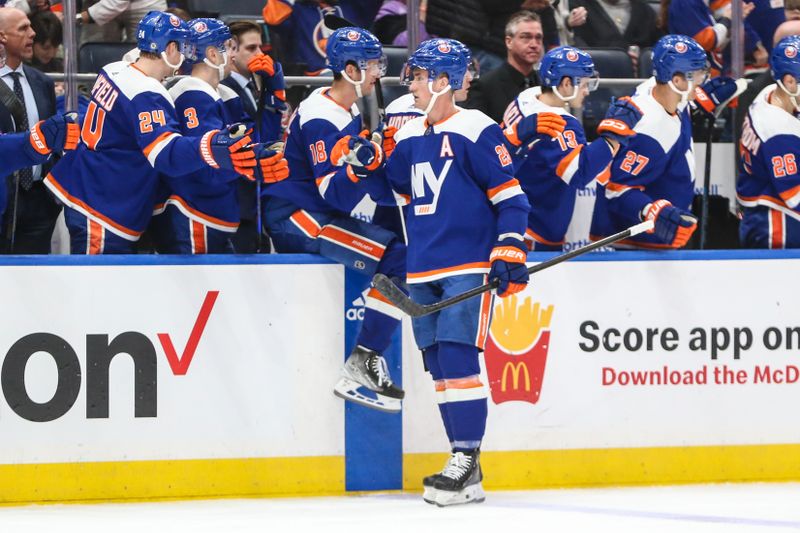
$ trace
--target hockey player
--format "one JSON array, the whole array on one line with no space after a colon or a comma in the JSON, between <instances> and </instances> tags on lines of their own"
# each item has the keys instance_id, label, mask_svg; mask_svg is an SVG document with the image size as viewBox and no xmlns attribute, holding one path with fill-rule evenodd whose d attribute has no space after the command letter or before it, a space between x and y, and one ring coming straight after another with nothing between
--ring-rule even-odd
<instances>
[{"instance_id":1,"label":"hockey player","mask_svg":"<svg viewBox=\"0 0 800 533\"><path fill-rule=\"evenodd\" d=\"M607 182L609 165L620 147L625 145L634 133L633 128L641 117L641 112L629 98L617 99L597 128L600 139L588 144L581 123L564 109L566 104L579 108L587 94L596 88L598 80L592 58L586 52L570 46L563 46L549 51L542 60L539 72L543 87L526 89L510 104L504 116L505 134L513 152L522 151L521 157L517 158L516 175L531 204L526 237L529 248L535 251L559 251L563 248L565 234L572 218L577 190L585 186L595 179L603 185ZM542 118L545 113L559 116L565 125L564 130L553 137L541 137L534 128L546 124ZM535 148L527 150L529 143L535 144Z\"/></svg>"},{"instance_id":2,"label":"hockey player","mask_svg":"<svg viewBox=\"0 0 800 533\"><path fill-rule=\"evenodd\" d=\"M160 81L180 67L184 57L182 50L188 35L187 26L174 15L155 11L147 14L139 24L138 43L140 58L133 64L125 62L111 63L102 69L92 90L92 97L81 131L82 143L59 162L45 180L46 185L65 205L65 219L70 233L72 254L129 253L151 219L159 172L172 176L188 175L205 168L227 168L246 175L252 175L256 162L247 137L236 139L226 132L210 131L201 136L189 137L181 135L172 100Z\"/></svg>"},{"instance_id":3,"label":"hockey player","mask_svg":"<svg viewBox=\"0 0 800 533\"><path fill-rule=\"evenodd\" d=\"M654 220L654 230L621 242L620 247L655 248L679 248L685 245L695 230L697 221L688 211L694 195L694 155L692 150L691 123L688 99L694 96L694 89L703 83L708 73L705 51L691 38L679 35L668 35L657 41L653 54L653 67L656 83L643 84L632 98L632 102L642 111L643 116L634 128L636 136L631 139L626 147L617 153L611 165L608 182L604 185L598 185L596 202L590 232L593 240L615 233L643 220Z\"/></svg>"},{"instance_id":4,"label":"hockey player","mask_svg":"<svg viewBox=\"0 0 800 533\"><path fill-rule=\"evenodd\" d=\"M504 297L525 288L529 277L525 265L527 251L523 239L529 204L513 173L513 164L500 127L480 111L457 108L453 93L461 88L467 71L466 54L443 38L424 42L410 57L404 75L417 106L426 114L405 124L395 137L397 144L384 169L371 167L371 161L381 159L375 144L361 138L351 140L344 160L348 172L358 177L360 183L375 189L385 175L394 194L409 201L407 225L409 242L407 279L411 295L418 303L429 304L463 292L492 279L499 279L498 295ZM487 418L487 393L480 379L479 352L484 346L491 308L491 295L482 296L413 321L415 339L423 354L425 365L434 380L442 419L453 452L442 472L423 479L426 501L442 506L484 501L479 455ZM377 198L391 200L391 195L373 193Z\"/></svg>"},{"instance_id":5,"label":"hockey player","mask_svg":"<svg viewBox=\"0 0 800 533\"><path fill-rule=\"evenodd\" d=\"M206 167L186 176L163 176L169 188L169 197L156 209L162 219L157 226L162 233L157 240L161 245L161 252L179 254L232 253L231 235L236 232L239 223L238 182L240 176L235 171ZM199 136L211 131L222 130L242 119L242 105L233 105L238 98L234 91L219 82L231 72L231 34L227 26L217 19L200 18L189 22L187 61L192 65L191 76L183 78L169 90L181 128L181 133L188 136ZM266 182L275 182L288 176L288 165L280 152L270 152L262 145L255 145L259 163L254 176ZM231 113L236 109L240 110L238 116Z\"/></svg>"},{"instance_id":6,"label":"hockey player","mask_svg":"<svg viewBox=\"0 0 800 533\"><path fill-rule=\"evenodd\" d=\"M800 106L800 37L790 36L781 40L773 49L770 59L771 73L776 82L762 90L750 107L743 124L740 146L740 161L737 197L743 208L743 216L740 226L740 243L745 248L800 248L800 175L797 170L800 159L800 123L798 119Z\"/></svg>"},{"instance_id":7,"label":"hockey player","mask_svg":"<svg viewBox=\"0 0 800 533\"><path fill-rule=\"evenodd\" d=\"M405 276L405 245L390 230L352 218L349 214L366 194L352 179L358 178L333 164L342 157L342 147L361 132L363 126L356 103L358 99L371 93L375 82L385 71L385 60L380 43L369 31L351 27L336 30L327 41L327 63L334 73L333 86L316 90L300 104L290 123L285 152L290 171L289 179L264 187L263 217L276 250L281 253L313 253L323 255L359 272L370 275L380 272L390 276ZM374 289L368 294L363 322L355 347L345 364L342 377L335 387L335 395L377 409L399 412L404 392L394 385L381 352L386 349L402 315Z\"/></svg>"}]
</instances>

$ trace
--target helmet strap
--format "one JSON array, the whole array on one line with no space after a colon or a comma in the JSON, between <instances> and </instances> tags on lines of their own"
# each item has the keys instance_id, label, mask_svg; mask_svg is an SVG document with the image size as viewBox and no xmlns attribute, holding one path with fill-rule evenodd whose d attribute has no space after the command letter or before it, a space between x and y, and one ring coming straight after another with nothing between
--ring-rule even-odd
<instances>
[{"instance_id":1,"label":"helmet strap","mask_svg":"<svg viewBox=\"0 0 800 533\"><path fill-rule=\"evenodd\" d=\"M203 58L203 63L212 68L217 70L220 81L225 78L225 68L228 63L228 56L226 50L221 52L223 59L221 64L217 65L213 63L206 57Z\"/></svg>"},{"instance_id":2,"label":"helmet strap","mask_svg":"<svg viewBox=\"0 0 800 533\"><path fill-rule=\"evenodd\" d=\"M181 67L185 58L184 54L180 52L180 59L177 64L173 64L169 62L166 55L166 51L162 51L160 55L165 64L171 68L176 71Z\"/></svg>"},{"instance_id":3,"label":"helmet strap","mask_svg":"<svg viewBox=\"0 0 800 533\"><path fill-rule=\"evenodd\" d=\"M565 102L573 101L578 95L580 87L580 83L575 83L575 79L570 78L573 82L573 92L571 96L563 96L559 91L557 86L552 87L554 94L560 99Z\"/></svg>"},{"instance_id":4,"label":"helmet strap","mask_svg":"<svg viewBox=\"0 0 800 533\"><path fill-rule=\"evenodd\" d=\"M430 101L426 108L423 112L426 116L430 113L433 108L438 97L444 94L452 88L449 83L441 90L437 92L433 90L433 81L429 79L428 84L428 89L432 96Z\"/></svg>"},{"instance_id":5,"label":"helmet strap","mask_svg":"<svg viewBox=\"0 0 800 533\"><path fill-rule=\"evenodd\" d=\"M782 91L786 93L789 97L790 101L794 107L796 112L800 112L800 105L797 98L800 96L800 85L794 93L788 91L787 89L780 79L777 79L776 82Z\"/></svg>"},{"instance_id":6,"label":"helmet strap","mask_svg":"<svg viewBox=\"0 0 800 533\"><path fill-rule=\"evenodd\" d=\"M363 98L362 87L363 82L366 78L366 70L360 70L361 74L361 81L356 81L349 77L345 70L340 71L340 72L345 80L353 85L355 89L358 98Z\"/></svg>"},{"instance_id":7,"label":"helmet strap","mask_svg":"<svg viewBox=\"0 0 800 533\"><path fill-rule=\"evenodd\" d=\"M687 80L688 87L686 91L682 91L678 89L674 84L671 79L667 82L669 87L672 91L681 96L681 104L685 104L688 100L689 96L692 92L694 88L694 82Z\"/></svg>"}]
</instances>

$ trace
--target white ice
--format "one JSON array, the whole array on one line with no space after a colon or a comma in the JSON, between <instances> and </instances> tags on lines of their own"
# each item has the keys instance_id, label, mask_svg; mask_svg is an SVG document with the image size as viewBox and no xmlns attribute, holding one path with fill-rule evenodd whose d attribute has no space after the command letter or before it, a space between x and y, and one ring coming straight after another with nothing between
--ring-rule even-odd
<instances>
[{"instance_id":1,"label":"white ice","mask_svg":"<svg viewBox=\"0 0 800 533\"><path fill-rule=\"evenodd\" d=\"M800 483L779 484L741 484L504 492L490 492L485 503L440 509L424 503L419 494L392 493L337 497L216 500L145 503L46 505L0 508L0 532L5 533L120 533L291 532L302 531L362 533L452 531L459 533L574 532L600 533L715 532L729 533L792 530L800 530Z\"/></svg>"}]
</instances>

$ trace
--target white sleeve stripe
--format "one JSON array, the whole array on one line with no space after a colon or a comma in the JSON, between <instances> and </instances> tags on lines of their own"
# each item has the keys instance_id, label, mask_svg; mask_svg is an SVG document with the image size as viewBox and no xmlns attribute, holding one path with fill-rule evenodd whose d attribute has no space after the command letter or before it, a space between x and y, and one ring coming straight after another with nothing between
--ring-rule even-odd
<instances>
[{"instance_id":1,"label":"white sleeve stripe","mask_svg":"<svg viewBox=\"0 0 800 533\"><path fill-rule=\"evenodd\" d=\"M335 172L332 172L322 178L321 182L319 183L318 188L320 195L324 198L330 183L331 178L334 176Z\"/></svg>"},{"instance_id":2,"label":"white sleeve stripe","mask_svg":"<svg viewBox=\"0 0 800 533\"><path fill-rule=\"evenodd\" d=\"M511 232L510 233L506 233L498 235L498 240L502 241L503 240L507 238L513 238L522 241L524 240L524 236L520 234Z\"/></svg>"},{"instance_id":3,"label":"white sleeve stripe","mask_svg":"<svg viewBox=\"0 0 800 533\"><path fill-rule=\"evenodd\" d=\"M785 202L787 206L793 209L798 206L799 203L800 205L800 191L797 192L797 193L787 200Z\"/></svg>"},{"instance_id":4,"label":"white sleeve stripe","mask_svg":"<svg viewBox=\"0 0 800 533\"><path fill-rule=\"evenodd\" d=\"M715 48L719 49L723 48L726 43L728 35L728 31L724 24L717 23L713 25L713 29L716 35L716 44Z\"/></svg>"},{"instance_id":5,"label":"white sleeve stripe","mask_svg":"<svg viewBox=\"0 0 800 533\"><path fill-rule=\"evenodd\" d=\"M482 399L487 397L486 388L482 385L480 386L464 389L449 388L445 390L445 396L447 403L477 400Z\"/></svg>"},{"instance_id":6,"label":"white sleeve stripe","mask_svg":"<svg viewBox=\"0 0 800 533\"><path fill-rule=\"evenodd\" d=\"M579 168L580 156L574 157L565 170L561 178L566 184L570 184L572 178Z\"/></svg>"},{"instance_id":7,"label":"white sleeve stripe","mask_svg":"<svg viewBox=\"0 0 800 533\"><path fill-rule=\"evenodd\" d=\"M148 155L147 158L151 165L155 168L155 163L160 152L173 140L180 135L176 133L171 133L155 146L151 150Z\"/></svg>"},{"instance_id":8,"label":"white sleeve stripe","mask_svg":"<svg viewBox=\"0 0 800 533\"><path fill-rule=\"evenodd\" d=\"M492 204L496 205L497 204L514 196L524 194L520 186L518 185L514 185L495 194L491 199Z\"/></svg>"}]
</instances>

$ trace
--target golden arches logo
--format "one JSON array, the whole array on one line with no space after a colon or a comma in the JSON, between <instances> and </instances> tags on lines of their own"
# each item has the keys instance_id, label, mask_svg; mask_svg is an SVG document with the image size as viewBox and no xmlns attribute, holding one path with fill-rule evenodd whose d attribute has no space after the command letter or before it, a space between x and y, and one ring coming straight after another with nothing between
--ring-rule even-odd
<instances>
[{"instance_id":1,"label":"golden arches logo","mask_svg":"<svg viewBox=\"0 0 800 533\"><path fill-rule=\"evenodd\" d=\"M516 294L503 299L495 306L490 331L494 341L508 353L513 355L525 353L535 345L543 331L550 328L554 306L550 305L543 308L539 302L533 302L532 297L528 296L521 303Z\"/></svg>"},{"instance_id":2,"label":"golden arches logo","mask_svg":"<svg viewBox=\"0 0 800 533\"><path fill-rule=\"evenodd\" d=\"M529 370L525 362L519 362L515 363L510 361L505 364L502 374L501 383L501 392L505 392L508 390L507 381L509 370L512 378L512 390L519 390L519 382L520 374L524 371L524 390L529 393L531 389L531 382Z\"/></svg>"}]
</instances>

